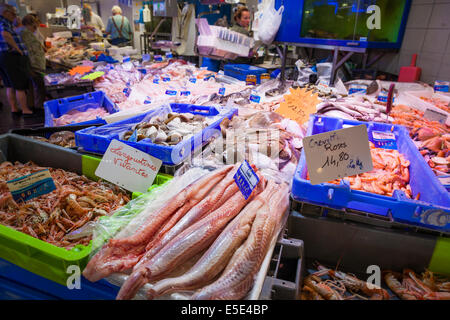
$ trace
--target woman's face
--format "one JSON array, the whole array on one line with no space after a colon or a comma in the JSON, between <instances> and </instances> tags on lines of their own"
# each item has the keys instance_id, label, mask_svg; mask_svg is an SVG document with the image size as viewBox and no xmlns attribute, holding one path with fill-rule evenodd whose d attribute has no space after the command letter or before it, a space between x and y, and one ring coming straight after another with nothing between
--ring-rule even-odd
<instances>
[{"instance_id":1,"label":"woman's face","mask_svg":"<svg viewBox=\"0 0 450 320\"><path fill-rule=\"evenodd\" d=\"M250 23L250 12L248 11L243 11L241 15L241 17L238 22L239 25L245 28L249 28L248 27Z\"/></svg>"}]
</instances>

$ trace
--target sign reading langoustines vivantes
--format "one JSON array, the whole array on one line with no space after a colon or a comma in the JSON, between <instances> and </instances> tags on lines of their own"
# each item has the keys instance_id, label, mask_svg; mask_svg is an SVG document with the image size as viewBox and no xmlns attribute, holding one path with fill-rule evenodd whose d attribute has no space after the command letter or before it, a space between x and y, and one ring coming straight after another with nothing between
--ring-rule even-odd
<instances>
[{"instance_id":1,"label":"sign reading langoustines vivantes","mask_svg":"<svg viewBox=\"0 0 450 320\"><path fill-rule=\"evenodd\" d=\"M162 164L161 160L132 147L117 140L113 140L110 144L101 161L95 173L96 175L129 191L146 192L153 182Z\"/></svg>"}]
</instances>

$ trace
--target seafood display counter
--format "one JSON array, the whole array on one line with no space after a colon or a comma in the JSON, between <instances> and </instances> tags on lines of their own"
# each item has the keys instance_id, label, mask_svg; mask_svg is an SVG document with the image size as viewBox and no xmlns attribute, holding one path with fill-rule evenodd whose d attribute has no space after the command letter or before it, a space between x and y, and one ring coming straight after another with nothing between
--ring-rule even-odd
<instances>
[{"instance_id":1,"label":"seafood display counter","mask_svg":"<svg viewBox=\"0 0 450 320\"><path fill-rule=\"evenodd\" d=\"M445 299L450 290L444 277L450 274L450 196L444 185L450 185L443 177L450 174L450 133L445 118L430 118L429 112L449 111L441 95L398 91L396 103L388 107L384 99L386 83L376 81L367 86L367 92L352 92L356 83L346 83L340 88L262 77L258 84L243 78L249 73L264 71L246 66L233 67L232 77L199 68L180 59L167 58L163 61L127 61L123 63L95 65L91 71L100 76L92 82L93 92L46 101L46 128L16 129L0 137L0 174L3 186L0 204L0 299L213 300L219 299L254 300ZM325 183L311 184L303 141L305 137L356 126L367 134L367 157L372 163L370 171L351 176L346 173ZM133 181L131 172L113 174L117 185L96 177L96 170L114 140L138 155L122 154L126 160L142 165L149 154L162 167L150 166L157 176L138 190L120 188L122 176ZM40 192L39 188L17 192L11 185L36 174L45 174L47 192L28 198L28 192ZM50 77L55 81L71 83L81 77L64 74ZM380 281L376 287L367 287L371 275L378 272ZM80 288L75 288L70 269L78 272ZM84 56L80 50L67 46L64 50ZM104 164L115 162L106 155Z\"/></svg>"},{"instance_id":2,"label":"seafood display counter","mask_svg":"<svg viewBox=\"0 0 450 320\"><path fill-rule=\"evenodd\" d=\"M6 181L28 174L49 170L56 185L55 190L26 203L13 201L10 191L3 189L0 234L0 257L14 263L19 266L65 286L68 275L67 269L71 264L84 269L91 251L91 245L88 235L71 238L65 237L68 233L73 232L87 224L110 214L119 207L126 204L132 196L118 187L98 182L94 172L100 162L99 158L87 157L62 147L12 134L0 135L0 148L2 159L1 172L3 184L7 188ZM23 193L38 193L40 189L31 189ZM51 188L50 184L44 187Z\"/></svg>"}]
</instances>

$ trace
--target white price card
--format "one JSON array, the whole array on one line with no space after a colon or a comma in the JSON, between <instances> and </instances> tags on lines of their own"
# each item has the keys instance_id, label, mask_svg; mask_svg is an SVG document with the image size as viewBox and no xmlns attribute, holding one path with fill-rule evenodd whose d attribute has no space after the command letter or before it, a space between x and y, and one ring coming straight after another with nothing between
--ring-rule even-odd
<instances>
[{"instance_id":1,"label":"white price card","mask_svg":"<svg viewBox=\"0 0 450 320\"><path fill-rule=\"evenodd\" d=\"M99 177L117 185L129 191L145 193L152 184L162 164L161 160L134 148L117 140L113 140L110 144L99 165L95 173Z\"/></svg>"},{"instance_id":2,"label":"white price card","mask_svg":"<svg viewBox=\"0 0 450 320\"><path fill-rule=\"evenodd\" d=\"M445 124L447 120L447 115L444 113L439 112L434 110L428 109L427 109L424 114L424 118L429 120L434 121L441 122L439 123Z\"/></svg>"},{"instance_id":3,"label":"white price card","mask_svg":"<svg viewBox=\"0 0 450 320\"><path fill-rule=\"evenodd\" d=\"M343 129L328 132L307 137L303 139L303 144L305 152L308 171L310 180L313 185L331 181L336 179L371 171L373 166L368 139L367 127L364 124Z\"/></svg>"}]
</instances>

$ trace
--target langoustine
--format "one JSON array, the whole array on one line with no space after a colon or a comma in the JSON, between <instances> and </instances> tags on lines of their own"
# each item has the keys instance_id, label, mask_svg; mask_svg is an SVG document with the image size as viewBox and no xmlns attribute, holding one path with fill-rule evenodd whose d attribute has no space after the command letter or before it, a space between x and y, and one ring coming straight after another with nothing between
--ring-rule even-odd
<instances>
[{"instance_id":1,"label":"langoustine","mask_svg":"<svg viewBox=\"0 0 450 320\"><path fill-rule=\"evenodd\" d=\"M343 272L329 269L319 264L318 265L319 274L321 272L327 274L345 286L348 290L356 292L361 292L370 297L371 300L389 300L390 296L386 290L380 287L370 284L365 281L361 280L356 277L349 274Z\"/></svg>"},{"instance_id":2,"label":"langoustine","mask_svg":"<svg viewBox=\"0 0 450 320\"><path fill-rule=\"evenodd\" d=\"M264 178L260 176L260 181L247 201L239 190L231 197L229 201L203 219L186 229L173 239L148 261L135 267L133 271L121 288L116 299L120 300L133 298L138 290L147 282L160 279L172 271L177 267L205 249L214 241L229 221L233 219L240 212L243 207L263 190L266 182Z\"/></svg>"},{"instance_id":3,"label":"langoustine","mask_svg":"<svg viewBox=\"0 0 450 320\"><path fill-rule=\"evenodd\" d=\"M265 199L269 199L277 190L276 184L269 181L267 188L245 207L237 217L233 219L195 265L186 273L178 277L164 279L156 283L148 292L148 298L152 299L158 296L178 291L191 290L200 288L210 283L226 266L234 252L242 243L247 238L258 210L264 205Z\"/></svg>"},{"instance_id":4,"label":"langoustine","mask_svg":"<svg viewBox=\"0 0 450 320\"><path fill-rule=\"evenodd\" d=\"M87 236L75 239L65 237L68 233L78 229L88 222L96 220L100 216L111 214L115 209L127 203L129 198L126 192L114 186L101 182L95 182L77 174L60 169L40 167L31 162L24 164L17 162L13 165L9 162L3 162L0 166L0 183L1 187L0 208L0 223L7 226L59 247L70 249L78 244L87 245L92 237ZM56 190L21 203L16 203L6 184L7 181L40 171L48 169L54 181Z\"/></svg>"},{"instance_id":5,"label":"langoustine","mask_svg":"<svg viewBox=\"0 0 450 320\"><path fill-rule=\"evenodd\" d=\"M124 271L133 267L145 253L145 249L148 244L161 228L167 223L176 223L187 212L204 198L209 191L234 167L232 166L225 166L224 168L215 171L201 178L185 188L178 194L169 200L165 206L149 215L145 222L138 229L134 235L121 239L111 239L89 262L82 274L90 281L96 281L113 273Z\"/></svg>"},{"instance_id":6,"label":"langoustine","mask_svg":"<svg viewBox=\"0 0 450 320\"><path fill-rule=\"evenodd\" d=\"M279 186L277 191L270 199L266 199L264 206L259 210L255 219L249 236L242 246L237 249L221 276L213 283L201 289L190 298L194 300L219 299L242 299L246 295L253 285L254 281L254 276L260 267L276 229L280 224L289 204L289 187L285 184Z\"/></svg>"},{"instance_id":7,"label":"langoustine","mask_svg":"<svg viewBox=\"0 0 450 320\"><path fill-rule=\"evenodd\" d=\"M445 291L446 288L430 287L430 283L424 274L423 280L411 270L407 268L403 270L403 274L399 274L392 271L384 271L384 279L389 288L400 298L403 300L450 300L450 292ZM401 278L401 282L397 280Z\"/></svg>"}]
</instances>

